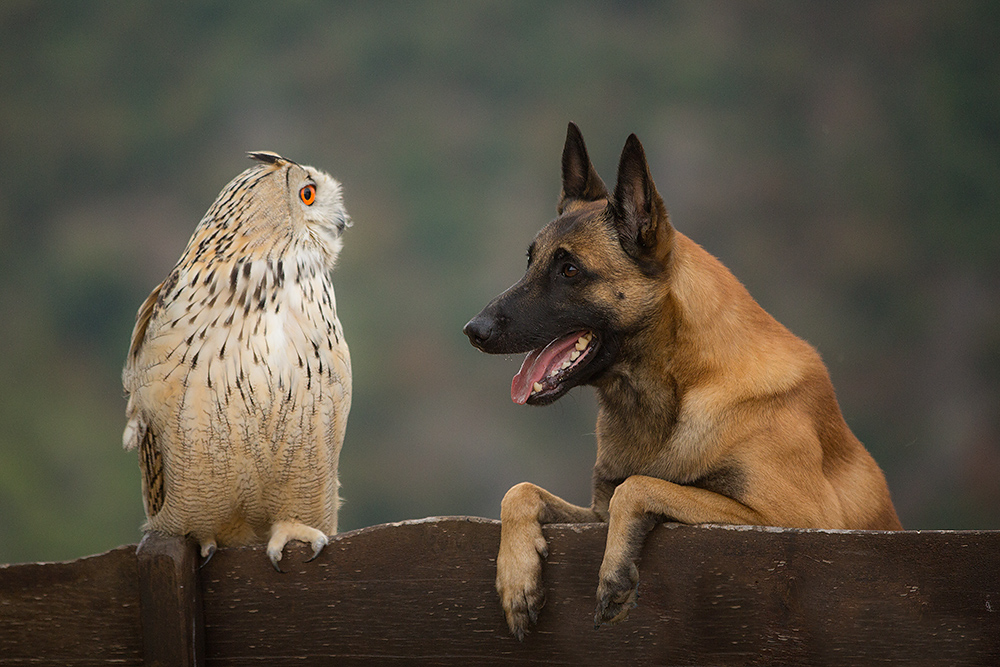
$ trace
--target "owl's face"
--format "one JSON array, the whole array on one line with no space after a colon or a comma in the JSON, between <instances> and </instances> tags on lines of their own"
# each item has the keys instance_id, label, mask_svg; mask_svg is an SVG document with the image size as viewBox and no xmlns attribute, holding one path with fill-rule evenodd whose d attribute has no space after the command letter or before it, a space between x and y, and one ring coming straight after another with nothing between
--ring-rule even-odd
<instances>
[{"instance_id":1,"label":"owl's face","mask_svg":"<svg viewBox=\"0 0 1000 667\"><path fill-rule=\"evenodd\" d=\"M341 184L328 174L312 167L300 165L272 152L256 151L247 154L259 164L245 171L228 184L209 210L192 239L192 243L201 243L205 236L226 245L228 236L212 232L217 228L237 227L246 247L254 249L270 249L281 243L281 239L291 236L293 241L318 250L330 261L335 260L342 246L341 233L352 224L343 204Z\"/></svg>"},{"instance_id":2,"label":"owl's face","mask_svg":"<svg viewBox=\"0 0 1000 667\"><path fill-rule=\"evenodd\" d=\"M301 166L294 163L286 163L283 169L287 180L287 193L293 226L312 237L319 243L325 246L334 258L338 254L342 244L341 234L351 223L343 203L341 184L327 173L309 166Z\"/></svg>"}]
</instances>

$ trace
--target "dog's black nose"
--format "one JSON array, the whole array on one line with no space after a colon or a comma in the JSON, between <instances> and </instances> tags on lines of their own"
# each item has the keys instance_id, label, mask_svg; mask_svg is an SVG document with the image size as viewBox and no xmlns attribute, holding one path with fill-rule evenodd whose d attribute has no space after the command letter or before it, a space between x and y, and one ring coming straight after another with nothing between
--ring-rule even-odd
<instances>
[{"instance_id":1,"label":"dog's black nose","mask_svg":"<svg viewBox=\"0 0 1000 667\"><path fill-rule=\"evenodd\" d=\"M463 331L470 341L472 345L481 349L493 335L494 331L494 323L493 319L480 314L468 322L463 329Z\"/></svg>"}]
</instances>

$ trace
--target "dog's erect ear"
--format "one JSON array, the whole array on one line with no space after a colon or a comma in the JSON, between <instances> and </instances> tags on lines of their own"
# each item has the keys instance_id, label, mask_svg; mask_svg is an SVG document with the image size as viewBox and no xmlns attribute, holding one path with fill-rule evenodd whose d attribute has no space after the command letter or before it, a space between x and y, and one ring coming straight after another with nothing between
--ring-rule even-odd
<instances>
[{"instance_id":1,"label":"dog's erect ear","mask_svg":"<svg viewBox=\"0 0 1000 667\"><path fill-rule=\"evenodd\" d=\"M635 134L631 134L626 141L620 160L615 190L610 202L615 223L623 249L634 259L651 270L662 267L671 250L673 231L665 205L653 182L643 148Z\"/></svg>"},{"instance_id":2,"label":"dog's erect ear","mask_svg":"<svg viewBox=\"0 0 1000 667\"><path fill-rule=\"evenodd\" d=\"M581 132L575 123L569 122L562 158L562 190L557 208L557 213L561 214L568 203L573 200L594 201L608 198L607 188L591 163Z\"/></svg>"}]
</instances>

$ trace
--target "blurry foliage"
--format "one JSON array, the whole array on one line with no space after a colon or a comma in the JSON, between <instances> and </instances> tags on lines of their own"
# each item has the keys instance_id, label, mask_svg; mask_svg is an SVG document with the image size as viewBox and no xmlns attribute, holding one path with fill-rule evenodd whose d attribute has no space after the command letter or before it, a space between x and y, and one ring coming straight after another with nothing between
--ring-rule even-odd
<instances>
[{"instance_id":1,"label":"blurry foliage","mask_svg":"<svg viewBox=\"0 0 1000 667\"><path fill-rule=\"evenodd\" d=\"M905 526L1000 529L1000 227L1000 6L990 2L747 3L647 2L226 3L41 2L20 0L0 6L0 351L0 561L71 558L138 539L142 515L135 455L119 450L124 404L118 377L137 305L174 264L195 224L224 184L246 166L244 151L267 148L328 170L344 182L347 206L354 219L336 275L338 299L355 366L355 397L342 464L342 529L433 514L496 515L506 488L527 478L586 504L594 451L592 391L580 388L546 410L512 406L506 390L519 361L484 357L467 345L459 329L487 300L518 278L532 234L554 214L562 138L568 119L580 123L600 173L613 182L617 153L629 131L639 133L676 225L725 261L769 311L820 349L830 367L847 419L885 469Z\"/></svg>"}]
</instances>

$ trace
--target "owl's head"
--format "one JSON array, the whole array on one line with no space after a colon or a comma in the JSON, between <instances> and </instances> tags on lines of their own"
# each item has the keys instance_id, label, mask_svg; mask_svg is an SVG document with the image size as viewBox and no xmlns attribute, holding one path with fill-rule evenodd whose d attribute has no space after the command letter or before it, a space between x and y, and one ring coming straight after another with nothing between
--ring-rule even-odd
<instances>
[{"instance_id":1,"label":"owl's head","mask_svg":"<svg viewBox=\"0 0 1000 667\"><path fill-rule=\"evenodd\" d=\"M256 169L263 171L262 180L270 181L270 190L284 196L288 204L289 222L295 230L308 235L335 258L339 252L342 245L341 235L345 228L352 225L343 203L341 184L327 173L309 166L300 165L273 152L265 151L248 152L248 157L260 163Z\"/></svg>"}]
</instances>

